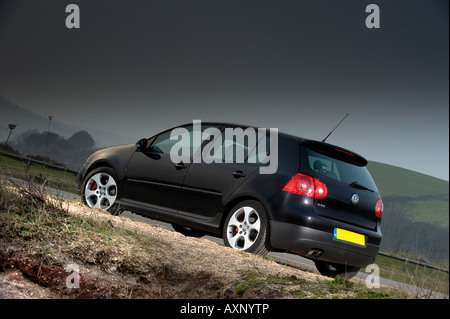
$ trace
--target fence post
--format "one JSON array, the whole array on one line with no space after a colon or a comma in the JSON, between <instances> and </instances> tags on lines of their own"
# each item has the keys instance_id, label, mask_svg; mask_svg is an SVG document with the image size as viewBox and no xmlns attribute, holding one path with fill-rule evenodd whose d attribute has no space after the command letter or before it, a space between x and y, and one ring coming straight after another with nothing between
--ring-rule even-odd
<instances>
[{"instance_id":1,"label":"fence post","mask_svg":"<svg viewBox=\"0 0 450 319\"><path fill-rule=\"evenodd\" d=\"M406 272L407 268L408 260L408 258L405 258L404 269L403 267L403 272Z\"/></svg>"}]
</instances>

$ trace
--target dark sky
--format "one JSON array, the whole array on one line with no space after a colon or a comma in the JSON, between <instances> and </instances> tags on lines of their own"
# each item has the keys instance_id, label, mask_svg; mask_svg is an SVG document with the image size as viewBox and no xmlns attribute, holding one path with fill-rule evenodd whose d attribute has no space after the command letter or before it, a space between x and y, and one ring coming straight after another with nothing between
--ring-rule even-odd
<instances>
[{"instance_id":1,"label":"dark sky","mask_svg":"<svg viewBox=\"0 0 450 319\"><path fill-rule=\"evenodd\" d=\"M181 1L161 0L102 1L98 0L10 1L0 0L0 93L16 104L45 116L52 114L58 121L106 130L135 138L151 135L167 127L197 119L223 121L277 128L290 134L321 140L347 113L351 114L327 141L353 150L372 160L408 168L449 180L449 2L428 0L405 1L315 0L306 1L228 0ZM66 5L76 3L80 9L80 29L66 29ZM380 9L380 29L366 29L366 5L376 3Z\"/></svg>"}]
</instances>

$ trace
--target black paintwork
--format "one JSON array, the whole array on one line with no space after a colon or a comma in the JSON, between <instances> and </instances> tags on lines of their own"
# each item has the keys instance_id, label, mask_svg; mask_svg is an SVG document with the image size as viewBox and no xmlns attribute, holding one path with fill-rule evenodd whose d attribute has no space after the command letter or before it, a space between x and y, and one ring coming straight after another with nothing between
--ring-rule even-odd
<instances>
[{"instance_id":1,"label":"black paintwork","mask_svg":"<svg viewBox=\"0 0 450 319\"><path fill-rule=\"evenodd\" d=\"M314 248L326 251L320 259L328 262L343 263L362 267L372 263L377 253L381 240L380 220L375 217L374 211L375 203L380 197L377 190L370 191L349 185L314 173L305 169L304 149L309 147L324 154L333 154L341 159L362 167L368 162L359 155L341 148L344 152L335 153L336 146L325 143L308 140L285 134L278 133L278 171L274 174L265 175L258 173L259 164L251 163L173 163L168 154L152 153L151 143L158 134L143 142L139 145L130 145L101 150L95 153L89 158L79 174L79 186L90 171L99 167L112 167L118 177L119 193L118 202L132 211L148 217L182 225L210 233L221 234L224 220L232 207L237 203L247 199L257 200L266 208L270 221L270 243L273 248L287 250L305 256L308 250ZM298 172L318 178L328 186L328 196L323 200L315 200L298 195L281 191L288 181ZM367 239L367 247L358 247L333 240L333 231L336 226L365 235ZM236 126L232 124L217 123L201 123L220 128ZM361 202L356 206L352 205L350 199L353 194L358 194Z\"/></svg>"}]
</instances>

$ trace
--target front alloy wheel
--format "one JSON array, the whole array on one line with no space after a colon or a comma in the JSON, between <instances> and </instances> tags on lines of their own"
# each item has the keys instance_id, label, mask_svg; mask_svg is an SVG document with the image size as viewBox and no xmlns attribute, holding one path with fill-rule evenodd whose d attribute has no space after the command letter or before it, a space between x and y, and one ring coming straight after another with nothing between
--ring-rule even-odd
<instances>
[{"instance_id":1,"label":"front alloy wheel","mask_svg":"<svg viewBox=\"0 0 450 319\"><path fill-rule=\"evenodd\" d=\"M225 245L238 250L264 255L268 252L269 248L268 223L268 218L264 207L259 203L255 201L245 201L232 209L224 224L223 237Z\"/></svg>"},{"instance_id":2,"label":"front alloy wheel","mask_svg":"<svg viewBox=\"0 0 450 319\"><path fill-rule=\"evenodd\" d=\"M83 185L83 194L82 196L83 202L92 208L97 208L108 211L113 214L119 214L120 211L116 201L118 193L118 187L114 172L111 168L100 168L92 171L85 179Z\"/></svg>"}]
</instances>

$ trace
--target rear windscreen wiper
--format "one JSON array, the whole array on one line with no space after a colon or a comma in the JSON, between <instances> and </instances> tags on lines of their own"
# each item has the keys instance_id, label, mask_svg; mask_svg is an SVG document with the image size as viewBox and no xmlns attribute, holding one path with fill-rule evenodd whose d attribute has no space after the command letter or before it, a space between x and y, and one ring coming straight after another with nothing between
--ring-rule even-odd
<instances>
[{"instance_id":1,"label":"rear windscreen wiper","mask_svg":"<svg viewBox=\"0 0 450 319\"><path fill-rule=\"evenodd\" d=\"M350 182L349 186L355 188L366 190L371 192L375 192L374 191L360 184L356 181L355 181L351 183Z\"/></svg>"}]
</instances>

